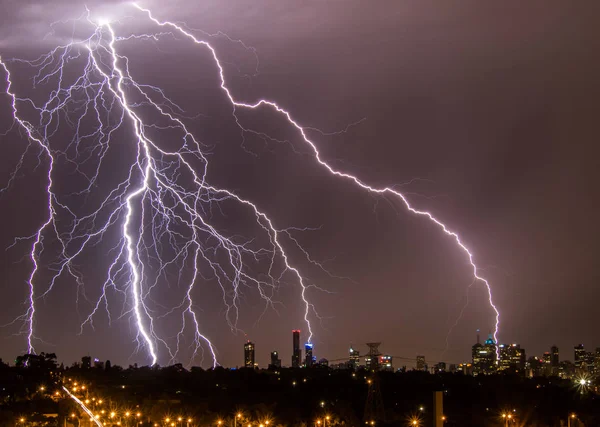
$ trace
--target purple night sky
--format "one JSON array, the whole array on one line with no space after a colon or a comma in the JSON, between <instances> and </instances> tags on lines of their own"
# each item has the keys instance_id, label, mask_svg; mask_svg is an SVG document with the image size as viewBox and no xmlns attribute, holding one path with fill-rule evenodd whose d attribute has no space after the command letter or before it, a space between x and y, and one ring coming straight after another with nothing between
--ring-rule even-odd
<instances>
[{"instance_id":1,"label":"purple night sky","mask_svg":"<svg viewBox=\"0 0 600 427\"><path fill-rule=\"evenodd\" d=\"M562 358L572 359L572 346L581 342L591 349L600 346L592 317L600 295L598 266L600 205L595 188L600 179L596 100L600 98L600 40L596 19L600 6L593 2L540 1L488 4L468 0L458 6L440 2L278 1L179 1L139 3L161 20L185 22L195 36L210 41L222 61L226 82L236 100L252 103L262 98L273 100L292 114L329 164L373 186L394 186L418 209L429 211L459 234L492 287L495 302L501 313L499 342L519 342L531 356L559 346ZM240 132L218 80L218 71L208 49L166 35L158 41L132 40L118 42L119 54L129 57L129 71L139 83L157 86L185 111L186 123L209 152L209 182L251 200L281 228L311 228L290 233L314 260L321 262L331 276L315 267L289 238L284 245L310 285L306 293L322 318L311 315L315 356L335 359L345 357L350 344L364 353L366 342L381 341L383 353L410 358L423 353L429 361L459 363L469 359L477 328L483 336L494 329L494 315L482 282L474 282L466 254L430 220L410 214L396 197L372 195L347 180L334 177L319 165L297 131L271 109L241 110L238 115L244 126L262 134ZM59 277L52 292L36 302L36 351L55 352L68 364L87 354L116 364L149 363L145 349L136 352L136 327L128 300L114 296L111 327L106 312L100 309L92 327L79 328L98 298L120 230L119 225L106 233L104 241L87 249L73 265L82 275L82 285L67 275ZM279 350L284 365L290 365L293 328L306 333L299 287L292 275L284 275L273 297L278 302L268 308L254 287L240 287L238 332L227 326L222 289L206 270L195 282L194 298L201 330L215 345L221 365L241 365L245 339L255 341L259 365L266 366L270 351ZM32 144L12 185L0 194L0 247L7 248L0 262L0 323L4 324L0 357L10 361L28 349L21 322L9 323L26 311L30 240L11 246L16 237L32 236L45 220L47 161ZM84 15L84 4L1 0L0 57L32 60L73 36L73 24L52 22ZM27 147L26 134L13 123L4 70L0 68L0 143L0 187L5 186ZM78 208L97 203L129 169L133 134L117 131L95 190ZM119 35L161 31L128 2L86 2L92 13L108 17ZM264 241L248 212L225 201L223 208L207 214L224 233ZM153 293L152 305L158 315L177 305L187 290L176 278L190 276L190 263L169 269ZM42 102L31 82L36 72L21 63L8 61L15 93ZM38 284L47 288L59 245L47 233ZM65 158L55 178L58 192L66 197L77 189L77 173ZM180 327L166 315L157 332L171 341ZM53 136L52 145L65 147L71 131L62 129ZM190 334L184 335L180 362L190 363ZM191 360L191 364L211 366L207 352ZM252 267L257 277L266 274L264 263ZM158 363L170 361L163 348Z\"/></svg>"}]
</instances>

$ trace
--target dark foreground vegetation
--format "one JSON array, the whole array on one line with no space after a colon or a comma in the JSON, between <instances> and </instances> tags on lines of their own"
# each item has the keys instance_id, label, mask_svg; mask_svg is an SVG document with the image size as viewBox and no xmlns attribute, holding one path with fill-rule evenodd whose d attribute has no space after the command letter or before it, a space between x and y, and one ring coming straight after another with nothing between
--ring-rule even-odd
<instances>
[{"instance_id":1,"label":"dark foreground vegetation","mask_svg":"<svg viewBox=\"0 0 600 427\"><path fill-rule=\"evenodd\" d=\"M370 373L362 370L333 370L323 367L318 368L263 370L246 369L232 370L220 368L206 370L199 368L185 369L180 365L165 367L130 367L126 369L108 363L94 368L87 363L69 368L57 366L55 354L18 357L15 367L0 363L0 424L8 426L92 426L90 419L62 389L63 384L93 411L104 426L219 427L276 427L280 426L329 427L357 427L365 425L365 410L369 390L377 381L381 392L385 419L375 421L374 425L407 426L415 420L424 427L433 425L433 392L443 391L445 426L478 427L506 425L502 414L512 413L511 426L566 426L568 415L573 414L571 427L600 426L600 401L594 381L581 389L574 381L555 378L538 378L528 379L513 375L473 376L444 373L434 375L419 371ZM372 392L373 402L377 401L377 394Z\"/></svg>"}]
</instances>

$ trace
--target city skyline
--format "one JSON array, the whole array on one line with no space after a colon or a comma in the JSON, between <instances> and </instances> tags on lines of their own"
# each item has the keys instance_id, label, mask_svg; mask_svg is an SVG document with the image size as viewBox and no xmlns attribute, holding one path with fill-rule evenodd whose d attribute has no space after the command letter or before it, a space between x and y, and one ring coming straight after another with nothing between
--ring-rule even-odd
<instances>
[{"instance_id":1,"label":"city skyline","mask_svg":"<svg viewBox=\"0 0 600 427\"><path fill-rule=\"evenodd\" d=\"M459 361L441 360L428 360L426 356L418 354L412 359L406 355L394 356L386 352L381 352L379 364L388 364L388 368L392 367L392 358L398 359L401 366L411 366L410 360L414 361L414 368L418 370L435 370L440 366L444 366L443 370L452 365L473 364L475 372L485 374L517 368L522 371L532 358L540 361L552 367L558 367L561 362L570 362L576 368L582 368L584 364L600 371L600 346L592 347L595 351L586 351L584 344L579 343L560 353L558 346L552 345L540 355L536 354L527 354L526 349L519 343L495 343L490 333L482 345L479 331L477 331L476 342L471 348L471 358ZM298 354L298 359L292 357L290 365L281 362L279 350L270 350L269 369L281 367L309 368L322 362L327 362L328 367L351 366L355 369L361 366L369 366L369 355L367 351L360 357L361 351L356 349L356 343L349 344L346 357L337 357L331 358L326 355L315 353L314 345L306 343L303 357L299 344L301 335L299 330L292 330L292 355ZM248 340L244 345L244 363L235 367L266 368L255 361L255 343ZM248 348L250 344L252 353L250 365L249 363ZM368 342L361 347L369 347ZM394 368L399 369L400 365Z\"/></svg>"},{"instance_id":2,"label":"city skyline","mask_svg":"<svg viewBox=\"0 0 600 427\"><path fill-rule=\"evenodd\" d=\"M373 8L362 5L282 5L280 9L234 2L224 8L209 0L201 13L183 0L178 9L151 4L158 19L185 21L190 28L203 28L222 60L224 77L234 99L252 103L266 96L285 108L306 131L326 163L375 187L394 186L418 209L429 212L460 235L492 288L501 316L499 342L522 343L533 354L542 354L549 340L562 349L574 342L593 342L596 332L588 318L599 295L595 257L600 251L596 218L600 212L593 182L597 182L594 109L598 59L590 53L598 40L592 14L570 14L567 5L525 5L516 16L486 4L458 10L424 4ZM33 59L73 36L89 36L89 28L67 29L64 19L85 15L84 7L60 5L42 14L34 7L6 4L0 32L1 45L0 131L4 150L0 160L1 247L7 248L0 264L2 347L0 356L7 360L26 351L30 340L39 352L55 352L70 361L87 352L122 364L177 361L208 366L216 360L229 367L238 361L240 338L257 344L256 363L266 367L271 350L277 349L284 366L291 362L291 349L279 339L298 327L305 335L297 346L312 343L316 355L337 355L349 343L382 341L391 355L423 355L428 360L468 360L475 326L494 333L494 316L486 287L474 280L468 258L436 224L408 212L398 199L368 194L349 181L331 176L287 119L269 108L247 109L233 119L230 103L220 86L218 68L210 52L185 39L122 39L117 43L130 58L132 80L159 88L182 109L179 114L210 153L209 181L255 202L273 221L290 258L307 280L303 288L290 269L284 275L279 250L274 264L268 256L245 270L244 282L217 280L209 262L195 278L189 253L164 269L164 277L149 278L143 293L134 293L125 268L106 275L124 242L119 236L127 215L121 213L111 230L53 280L68 253L75 253L82 235L64 247L48 232L40 255L36 289L35 334L27 329L34 316L27 304L33 264L29 254L36 230L43 224L48 161L12 117L6 70L13 72L12 91L23 97L44 97L30 84L37 71L17 58ZM77 155L97 160L98 152L88 147L58 156L54 180L60 195L57 215L69 217L69 209L84 216L108 194L136 150L130 147L135 137L130 127L117 130L101 180L90 180L94 168L75 162ZM235 241L269 248L273 240L243 206L232 207L209 190L205 210L220 231ZM88 5L109 39L109 23L123 36L161 30L138 10L127 10L133 21L111 23L109 15L122 13L120 6L92 0ZM147 132L166 148L182 139L152 117ZM67 120L59 130L48 129L55 150L68 150L74 135ZM190 236L148 246L146 275L158 268L152 247L187 248ZM164 164L158 168L183 182L186 192L195 182ZM31 126L38 126L39 119L23 100L16 102ZM153 195L163 195L164 183L152 182ZM148 300L147 312L131 302L140 297ZM181 352L174 358L156 335ZM98 194L75 196L89 184ZM68 224L59 220L60 236L69 236ZM130 94L134 108L144 109L143 101ZM505 20L511 20L512 34L505 34ZM85 232L97 223L82 221ZM222 30L231 37L208 36ZM161 320L150 327L150 315ZM111 304L101 298L107 289Z\"/></svg>"}]
</instances>

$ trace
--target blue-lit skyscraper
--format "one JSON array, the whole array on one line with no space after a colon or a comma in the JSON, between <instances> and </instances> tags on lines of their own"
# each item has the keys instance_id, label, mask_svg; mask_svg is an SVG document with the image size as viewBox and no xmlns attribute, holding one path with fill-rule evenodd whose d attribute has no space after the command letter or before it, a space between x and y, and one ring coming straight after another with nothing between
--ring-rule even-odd
<instances>
[{"instance_id":1,"label":"blue-lit skyscraper","mask_svg":"<svg viewBox=\"0 0 600 427\"><path fill-rule=\"evenodd\" d=\"M313 344L311 343L306 343L305 346L305 366L310 368L313 364Z\"/></svg>"}]
</instances>

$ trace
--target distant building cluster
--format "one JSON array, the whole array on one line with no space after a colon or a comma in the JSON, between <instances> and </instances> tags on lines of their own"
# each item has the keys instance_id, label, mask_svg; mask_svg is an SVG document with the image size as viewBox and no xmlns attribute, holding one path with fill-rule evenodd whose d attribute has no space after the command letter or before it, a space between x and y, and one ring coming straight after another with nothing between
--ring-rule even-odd
<instances>
[{"instance_id":1,"label":"distant building cluster","mask_svg":"<svg viewBox=\"0 0 600 427\"><path fill-rule=\"evenodd\" d=\"M292 350L291 367L294 368L320 366L328 366L328 359L321 359L317 362L316 358L313 354L313 344L309 342L305 343L304 348L304 358L302 358L302 350L300 344L300 330L292 330ZM248 340L244 345L244 367L249 368L258 368L258 365L255 361L255 344ZM269 370L276 370L282 367L282 363L278 351L272 351L270 357L270 362L268 366Z\"/></svg>"},{"instance_id":2,"label":"distant building cluster","mask_svg":"<svg viewBox=\"0 0 600 427\"><path fill-rule=\"evenodd\" d=\"M536 356L527 358L525 350L518 344L497 344L490 333L484 344L480 343L478 334L477 341L472 347L472 359L471 363L456 365L450 365L449 371L460 371L472 375L486 375L503 372L519 373L529 377L546 376L557 376L565 379L586 376L600 376L600 348L596 348L595 352L586 351L582 344L575 345L573 351L573 362L566 360L560 360L559 348L554 345L540 357Z\"/></svg>"},{"instance_id":3,"label":"distant building cluster","mask_svg":"<svg viewBox=\"0 0 600 427\"><path fill-rule=\"evenodd\" d=\"M508 344L497 344L491 333L482 344L478 332L476 341L471 350L471 362L459 363L436 362L429 366L424 355L418 355L413 360L417 371L436 373L448 372L469 375L489 375L497 373L514 373L529 377L546 376L557 376L565 379L586 376L600 376L600 347L593 352L586 351L582 343L574 346L573 361L560 360L558 346L553 346L540 357L526 357L525 349L516 343ZM351 345L346 358L335 360L317 359L314 353L314 344L309 342L304 344L304 358L302 351L300 336L301 330L292 330L292 347L291 368L328 367L334 369L348 369L353 370L364 369L374 371L395 371L393 364L394 357L390 355L380 354L378 348L381 343L368 343L369 353L361 357L361 353ZM248 340L244 345L244 368L258 368L255 358L255 344ZM278 351L271 351L268 369L277 370L283 367ZM84 365L91 364L91 360L85 360ZM396 370L405 371L406 365Z\"/></svg>"}]
</instances>

